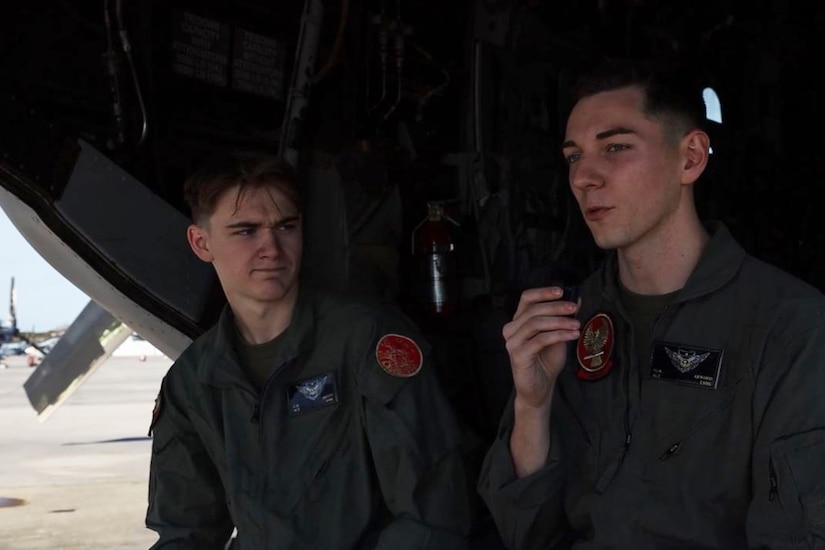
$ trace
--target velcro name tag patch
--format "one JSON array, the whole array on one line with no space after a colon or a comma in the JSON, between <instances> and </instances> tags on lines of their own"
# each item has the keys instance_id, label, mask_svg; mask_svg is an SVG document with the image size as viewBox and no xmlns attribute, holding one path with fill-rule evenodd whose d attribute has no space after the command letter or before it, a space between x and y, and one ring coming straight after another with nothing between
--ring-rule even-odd
<instances>
[{"instance_id":1,"label":"velcro name tag patch","mask_svg":"<svg viewBox=\"0 0 825 550\"><path fill-rule=\"evenodd\" d=\"M334 372L330 372L302 379L291 384L288 388L287 393L288 411L291 417L302 414L307 412L338 403L339 399L336 380Z\"/></svg>"},{"instance_id":2,"label":"velcro name tag patch","mask_svg":"<svg viewBox=\"0 0 825 550\"><path fill-rule=\"evenodd\" d=\"M651 377L681 384L715 390L719 382L724 352L720 350L667 342L657 341L653 343L651 357Z\"/></svg>"}]
</instances>

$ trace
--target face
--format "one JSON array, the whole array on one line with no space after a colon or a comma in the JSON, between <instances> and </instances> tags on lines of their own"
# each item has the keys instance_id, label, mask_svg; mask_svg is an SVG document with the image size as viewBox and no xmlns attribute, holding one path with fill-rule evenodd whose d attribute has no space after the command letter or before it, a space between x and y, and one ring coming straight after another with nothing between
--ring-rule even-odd
<instances>
[{"instance_id":1,"label":"face","mask_svg":"<svg viewBox=\"0 0 825 550\"><path fill-rule=\"evenodd\" d=\"M294 300L297 292L303 245L301 218L300 213L284 194L273 187L247 187L240 202L236 203L239 187L230 188L220 196L214 212L205 223L191 225L188 230L189 243L196 255L202 260L213 264L229 303L235 311L249 307L276 305Z\"/></svg>"},{"instance_id":2,"label":"face","mask_svg":"<svg viewBox=\"0 0 825 550\"><path fill-rule=\"evenodd\" d=\"M698 130L681 140L666 137L662 122L643 114L643 91L635 86L596 94L580 100L573 109L568 119L563 153L569 166L569 183L586 222L598 246L605 249L617 248L623 250L638 244L664 238L679 238L673 233L678 211L684 207L684 200L693 200L686 187L699 177L684 154Z\"/></svg>"}]
</instances>

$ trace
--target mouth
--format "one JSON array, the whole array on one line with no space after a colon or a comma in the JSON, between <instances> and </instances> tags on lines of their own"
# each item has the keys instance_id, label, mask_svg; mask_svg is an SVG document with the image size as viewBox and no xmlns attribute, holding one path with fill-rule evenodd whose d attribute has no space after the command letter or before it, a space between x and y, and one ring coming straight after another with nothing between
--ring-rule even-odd
<instances>
[{"instance_id":1,"label":"mouth","mask_svg":"<svg viewBox=\"0 0 825 550\"><path fill-rule=\"evenodd\" d=\"M251 270L251 273L257 273L265 275L275 275L280 273L286 270L286 267L271 267L267 268L255 268Z\"/></svg>"},{"instance_id":2,"label":"mouth","mask_svg":"<svg viewBox=\"0 0 825 550\"><path fill-rule=\"evenodd\" d=\"M584 216L587 221L599 221L605 218L613 209L612 207L595 206L586 208L584 212Z\"/></svg>"}]
</instances>

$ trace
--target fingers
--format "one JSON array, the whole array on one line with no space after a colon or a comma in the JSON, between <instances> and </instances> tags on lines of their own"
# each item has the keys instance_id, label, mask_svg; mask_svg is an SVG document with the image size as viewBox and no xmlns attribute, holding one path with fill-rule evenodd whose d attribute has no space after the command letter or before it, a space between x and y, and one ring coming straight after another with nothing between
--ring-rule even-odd
<instances>
[{"instance_id":1,"label":"fingers","mask_svg":"<svg viewBox=\"0 0 825 550\"><path fill-rule=\"evenodd\" d=\"M579 336L580 322L571 315L577 311L579 304L560 300L562 293L558 286L527 290L523 293L513 320L505 325L502 331L513 369L527 368L535 363L536 359L545 349L555 345L577 339Z\"/></svg>"},{"instance_id":2,"label":"fingers","mask_svg":"<svg viewBox=\"0 0 825 550\"><path fill-rule=\"evenodd\" d=\"M512 321L506 325L504 334L505 338L509 338L514 333L520 329L522 325L530 319L537 316L571 316L578 310L579 304L559 300L563 294L562 289L558 287L545 287L526 290L522 295Z\"/></svg>"},{"instance_id":3,"label":"fingers","mask_svg":"<svg viewBox=\"0 0 825 550\"><path fill-rule=\"evenodd\" d=\"M556 286L546 287L528 289L522 293L517 309L514 315L514 319L518 317L527 309L536 304L544 302L558 301L563 295L563 288ZM574 303L572 302L562 302L565 303ZM571 312L563 314L570 314Z\"/></svg>"},{"instance_id":4,"label":"fingers","mask_svg":"<svg viewBox=\"0 0 825 550\"><path fill-rule=\"evenodd\" d=\"M554 315L535 315L526 317L522 322L515 320L505 325L502 331L505 339L508 351L525 345L531 348L537 347L536 352L549 345L563 341L567 341L578 337L580 324L578 320L570 317Z\"/></svg>"},{"instance_id":5,"label":"fingers","mask_svg":"<svg viewBox=\"0 0 825 550\"><path fill-rule=\"evenodd\" d=\"M511 366L515 369L527 368L534 364L538 355L545 349L560 343L576 340L579 336L579 331L576 329L561 329L557 330L535 332L530 338L523 338L517 333L514 338L507 340L506 345L511 361Z\"/></svg>"}]
</instances>

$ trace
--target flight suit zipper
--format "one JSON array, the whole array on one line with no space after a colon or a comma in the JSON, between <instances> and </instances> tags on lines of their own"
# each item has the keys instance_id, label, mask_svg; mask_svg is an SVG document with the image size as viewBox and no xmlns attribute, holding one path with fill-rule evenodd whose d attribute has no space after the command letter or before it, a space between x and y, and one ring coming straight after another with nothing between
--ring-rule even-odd
<instances>
[{"instance_id":1,"label":"flight suit zipper","mask_svg":"<svg viewBox=\"0 0 825 550\"><path fill-rule=\"evenodd\" d=\"M777 476L773 462L773 458L770 458L768 463L770 488L768 500L771 502L775 502L778 497L778 481Z\"/></svg>"},{"instance_id":2,"label":"flight suit zipper","mask_svg":"<svg viewBox=\"0 0 825 550\"><path fill-rule=\"evenodd\" d=\"M623 382L625 398L625 403L623 423L625 438L622 456L622 462L629 451L632 439L632 435L630 415L631 403L631 393L630 389L632 368L635 361L636 354L635 345L635 327L628 321L623 305L619 304L620 312L627 327L629 327L629 352L626 356L627 366L624 370Z\"/></svg>"},{"instance_id":3,"label":"flight suit zipper","mask_svg":"<svg viewBox=\"0 0 825 550\"><path fill-rule=\"evenodd\" d=\"M630 368L624 370L626 370L624 382L624 389L626 397L626 403L623 422L625 435L625 441L622 456L622 460L626 456L629 450L632 439L631 425L630 420L630 410L631 406L630 401Z\"/></svg>"},{"instance_id":4,"label":"flight suit zipper","mask_svg":"<svg viewBox=\"0 0 825 550\"><path fill-rule=\"evenodd\" d=\"M271 376L266 382L258 395L253 407L253 412L249 422L258 426L258 435L259 441L262 445L264 443L263 436L264 433L263 426L261 419L261 411L263 410L266 398L270 387L275 376Z\"/></svg>"},{"instance_id":5,"label":"flight suit zipper","mask_svg":"<svg viewBox=\"0 0 825 550\"><path fill-rule=\"evenodd\" d=\"M269 433L270 438L277 430L270 429L265 432L262 417L262 411L264 410L267 398L276 377L292 359L290 358L273 371L259 392L254 404L250 422L257 427L257 435L260 451L261 463L265 465L270 463L270 459L268 455L268 447L266 443L266 435ZM260 520L263 525L265 522L265 514L263 511L267 510L266 501L266 496L269 492L270 482L268 471L263 467L258 477L261 481L259 488L259 508L262 512Z\"/></svg>"},{"instance_id":6,"label":"flight suit zipper","mask_svg":"<svg viewBox=\"0 0 825 550\"><path fill-rule=\"evenodd\" d=\"M261 414L268 391L274 380L280 372L282 372L284 368L295 360L294 356L286 359L277 367L273 371L267 379L262 389L258 393L257 398L253 407L253 412L250 421L253 424L259 424L261 420Z\"/></svg>"},{"instance_id":7,"label":"flight suit zipper","mask_svg":"<svg viewBox=\"0 0 825 550\"><path fill-rule=\"evenodd\" d=\"M628 453L632 440L632 433L630 415L630 411L631 405L630 400L631 368L625 369L624 385L624 389L626 397L626 405L624 415L625 442L624 447L623 457ZM618 305L626 324L630 328L629 333L630 350L628 361L631 364L635 364L637 368L637 375L641 381L641 372L645 365L637 363L638 352L635 348L635 332L636 328L627 320L623 305ZM662 311L656 318L651 329L651 340L649 346L657 338L657 327L670 309L671 305L666 305ZM668 449L659 459L665 460L677 452L681 446L681 442L677 442ZM639 399L641 402L641 387L640 389Z\"/></svg>"},{"instance_id":8,"label":"flight suit zipper","mask_svg":"<svg viewBox=\"0 0 825 550\"><path fill-rule=\"evenodd\" d=\"M681 448L681 442L677 442L670 446L660 457L660 461L666 461L678 452Z\"/></svg>"}]
</instances>

